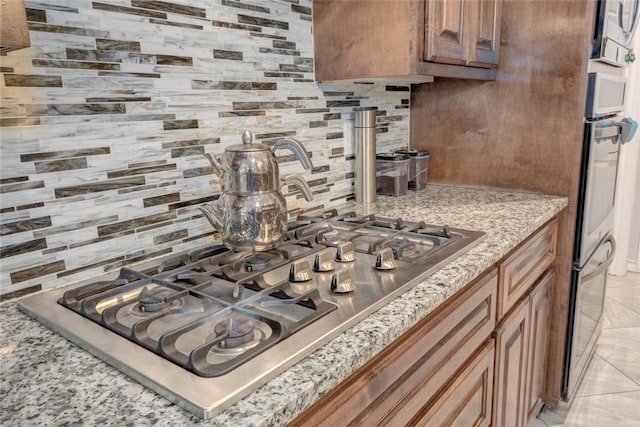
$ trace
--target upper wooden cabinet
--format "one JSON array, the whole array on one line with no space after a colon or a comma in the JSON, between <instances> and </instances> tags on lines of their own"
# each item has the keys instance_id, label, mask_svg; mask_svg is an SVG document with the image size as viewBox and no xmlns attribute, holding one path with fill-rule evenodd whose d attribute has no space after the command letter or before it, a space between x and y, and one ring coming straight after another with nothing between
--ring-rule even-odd
<instances>
[{"instance_id":1,"label":"upper wooden cabinet","mask_svg":"<svg viewBox=\"0 0 640 427\"><path fill-rule=\"evenodd\" d=\"M5 54L8 52L30 46L30 41L27 24L26 13L23 1L19 0L1 1L0 14L0 54Z\"/></svg>"},{"instance_id":2,"label":"upper wooden cabinet","mask_svg":"<svg viewBox=\"0 0 640 427\"><path fill-rule=\"evenodd\" d=\"M361 0L355 1L333 0L314 0L314 32L316 77L319 81L353 79L383 79L418 83L432 81L432 76L443 77L480 79L495 79L499 53L501 0Z\"/></svg>"},{"instance_id":3,"label":"upper wooden cabinet","mask_svg":"<svg viewBox=\"0 0 640 427\"><path fill-rule=\"evenodd\" d=\"M456 0L431 0L426 4L424 56L425 60L434 62L491 68L498 64L499 54L500 20L501 4L498 0L480 0L476 1Z\"/></svg>"}]
</instances>

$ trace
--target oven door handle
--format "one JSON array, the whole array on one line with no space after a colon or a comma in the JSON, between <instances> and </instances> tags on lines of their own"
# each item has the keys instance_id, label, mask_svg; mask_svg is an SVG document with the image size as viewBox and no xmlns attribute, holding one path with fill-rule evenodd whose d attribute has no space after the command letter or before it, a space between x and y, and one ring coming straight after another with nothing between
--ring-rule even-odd
<instances>
[{"instance_id":1,"label":"oven door handle","mask_svg":"<svg viewBox=\"0 0 640 427\"><path fill-rule=\"evenodd\" d=\"M615 137L620 137L620 128L617 124L613 126L601 127L596 128L594 132L594 138L599 139Z\"/></svg>"},{"instance_id":2,"label":"oven door handle","mask_svg":"<svg viewBox=\"0 0 640 427\"><path fill-rule=\"evenodd\" d=\"M640 19L640 0L633 0L630 2L622 2L618 5L617 16L618 25L622 31L625 38L625 44L629 44L632 39L637 26ZM629 24L628 28L623 18L624 10L624 6L630 7L632 9L627 11L629 18L627 23Z\"/></svg>"},{"instance_id":3,"label":"oven door handle","mask_svg":"<svg viewBox=\"0 0 640 427\"><path fill-rule=\"evenodd\" d=\"M582 277L582 281L586 282L606 271L612 263L615 255L616 249L616 244L613 235L609 234L608 236L603 239L599 246L607 243L611 243L611 251L607 259L600 264L591 272ZM596 251L594 251L591 256L593 256ZM586 262L590 261L591 257Z\"/></svg>"}]
</instances>

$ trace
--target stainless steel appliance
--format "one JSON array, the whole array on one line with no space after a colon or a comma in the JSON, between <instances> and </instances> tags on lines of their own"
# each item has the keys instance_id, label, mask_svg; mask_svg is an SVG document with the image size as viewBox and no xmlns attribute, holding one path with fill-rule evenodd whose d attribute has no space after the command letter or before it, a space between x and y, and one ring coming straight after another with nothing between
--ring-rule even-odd
<instances>
[{"instance_id":1,"label":"stainless steel appliance","mask_svg":"<svg viewBox=\"0 0 640 427\"><path fill-rule=\"evenodd\" d=\"M588 90L579 193L577 208L576 231L574 246L573 265L563 384L563 399L570 402L578 387L594 352L601 327L607 279L607 270L613 260L615 252L615 242L612 235L616 182L620 145L627 140L631 119L621 117L625 92L625 79L600 73L590 73L588 77Z\"/></svg>"},{"instance_id":2,"label":"stainless steel appliance","mask_svg":"<svg viewBox=\"0 0 640 427\"><path fill-rule=\"evenodd\" d=\"M439 265L467 250L482 237L483 233L367 215L361 217L353 212L339 214L334 210L315 216L301 216L288 225L287 237L277 248L262 252L234 252L223 246L215 246L121 270L68 288L58 289L22 299L19 303L21 309L62 335L179 405L204 418L209 418L232 404L417 283Z\"/></svg>"},{"instance_id":3,"label":"stainless steel appliance","mask_svg":"<svg viewBox=\"0 0 640 427\"><path fill-rule=\"evenodd\" d=\"M631 47L634 33L640 20L640 0L598 0L596 6L594 35L592 45L592 58L601 61L617 66L627 66L635 60Z\"/></svg>"},{"instance_id":4,"label":"stainless steel appliance","mask_svg":"<svg viewBox=\"0 0 640 427\"><path fill-rule=\"evenodd\" d=\"M214 228L221 232L221 239L228 248L239 251L246 250L264 251L276 247L285 236L287 223L287 213L286 200L280 191L281 185L292 185L299 188L307 201L312 201L313 197L309 185L300 177L292 174L281 184L278 163L274 153L277 149L287 149L292 151L300 161L305 169L312 169L312 163L301 143L291 138L280 139L272 146L254 142L251 131L243 131L241 144L234 145L226 148L219 162L212 153L205 154L216 174L220 176L222 193L214 205L203 205L200 209Z\"/></svg>"}]
</instances>

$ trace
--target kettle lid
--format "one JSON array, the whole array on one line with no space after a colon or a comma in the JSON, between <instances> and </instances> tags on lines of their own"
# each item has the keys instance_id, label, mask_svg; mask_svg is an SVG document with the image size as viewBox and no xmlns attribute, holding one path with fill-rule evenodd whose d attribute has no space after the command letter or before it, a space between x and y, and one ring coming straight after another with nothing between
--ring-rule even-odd
<instances>
[{"instance_id":1,"label":"kettle lid","mask_svg":"<svg viewBox=\"0 0 640 427\"><path fill-rule=\"evenodd\" d=\"M226 151L233 152L250 152L271 151L271 147L267 145L253 142L253 134L249 130L245 130L242 134L242 144L237 144L226 148Z\"/></svg>"}]
</instances>

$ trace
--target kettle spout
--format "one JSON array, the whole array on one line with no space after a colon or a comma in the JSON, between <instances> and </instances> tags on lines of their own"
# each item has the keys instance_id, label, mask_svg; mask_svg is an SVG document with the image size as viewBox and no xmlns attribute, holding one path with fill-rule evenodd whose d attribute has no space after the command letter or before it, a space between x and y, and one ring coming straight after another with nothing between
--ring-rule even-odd
<instances>
[{"instance_id":1,"label":"kettle spout","mask_svg":"<svg viewBox=\"0 0 640 427\"><path fill-rule=\"evenodd\" d=\"M294 139L290 138L283 138L285 139L278 140L272 148L272 152L278 149L286 149L292 151L300 161L304 169L308 170L313 168L311 160L304 147L301 143Z\"/></svg>"},{"instance_id":2,"label":"kettle spout","mask_svg":"<svg viewBox=\"0 0 640 427\"><path fill-rule=\"evenodd\" d=\"M198 208L203 214L208 221L216 230L221 231L223 230L223 221L219 211L214 207L208 204L204 204Z\"/></svg>"},{"instance_id":3,"label":"kettle spout","mask_svg":"<svg viewBox=\"0 0 640 427\"><path fill-rule=\"evenodd\" d=\"M284 180L284 185L292 185L298 188L302 193L306 201L310 202L314 200L314 197L310 188L306 181L298 175L289 175Z\"/></svg>"},{"instance_id":4,"label":"kettle spout","mask_svg":"<svg viewBox=\"0 0 640 427\"><path fill-rule=\"evenodd\" d=\"M204 155L208 160L212 167L215 174L219 176L221 175L222 171L221 165L212 153L205 153Z\"/></svg>"}]
</instances>

